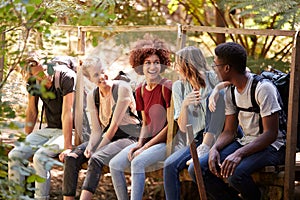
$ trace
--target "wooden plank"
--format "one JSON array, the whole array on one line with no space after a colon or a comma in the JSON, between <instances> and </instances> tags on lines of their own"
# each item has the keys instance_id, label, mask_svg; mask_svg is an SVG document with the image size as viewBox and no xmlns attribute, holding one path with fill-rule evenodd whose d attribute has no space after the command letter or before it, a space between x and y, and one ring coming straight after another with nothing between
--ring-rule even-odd
<instances>
[{"instance_id":1,"label":"wooden plank","mask_svg":"<svg viewBox=\"0 0 300 200\"><path fill-rule=\"evenodd\" d=\"M254 35L258 35L281 36L286 36L293 37L297 31L284 30L270 29L248 29L230 28L220 27L200 26L182 25L182 29L188 31L197 31L215 33L233 34ZM162 31L177 31L177 26L172 26L162 25L160 26L80 26L82 31L91 32L134 32L155 31L153 32ZM79 26L62 25L53 27L55 29L67 31L77 31L78 27Z\"/></svg>"},{"instance_id":2,"label":"wooden plank","mask_svg":"<svg viewBox=\"0 0 300 200\"><path fill-rule=\"evenodd\" d=\"M91 32L145 32L152 31L150 32L167 31L176 31L178 27L174 26L79 26L80 27L82 31ZM77 31L78 27L78 26L62 25L58 26L54 26L53 28L55 29L67 31Z\"/></svg>"},{"instance_id":3,"label":"wooden plank","mask_svg":"<svg viewBox=\"0 0 300 200\"><path fill-rule=\"evenodd\" d=\"M229 28L219 27L201 26L197 26L183 25L182 28L183 30L190 31L196 31L214 33L234 34L253 35L260 35L279 36L288 36L292 37L295 35L296 31L281 30L271 29L263 29L265 30L259 29L249 29Z\"/></svg>"},{"instance_id":4,"label":"wooden plank","mask_svg":"<svg viewBox=\"0 0 300 200\"><path fill-rule=\"evenodd\" d=\"M170 156L172 152L172 144L173 138L177 131L176 125L174 121L174 107L173 98L171 97L170 107L169 107L167 115L168 125L166 147L166 157Z\"/></svg>"},{"instance_id":5,"label":"wooden plank","mask_svg":"<svg viewBox=\"0 0 300 200\"><path fill-rule=\"evenodd\" d=\"M184 48L186 45L186 37L187 31L186 30L182 30L182 37L181 44L181 48Z\"/></svg>"},{"instance_id":6,"label":"wooden plank","mask_svg":"<svg viewBox=\"0 0 300 200\"><path fill-rule=\"evenodd\" d=\"M181 49L182 35L182 28L181 30L182 25L180 24L178 24L177 27L177 38L176 47L176 51L180 50Z\"/></svg>"},{"instance_id":7,"label":"wooden plank","mask_svg":"<svg viewBox=\"0 0 300 200\"><path fill-rule=\"evenodd\" d=\"M194 139L193 128L191 124L187 124L186 127L188 136L188 140L190 145L190 150L194 165L195 174L196 176L196 180L200 197L201 200L205 200L207 199L206 194L202 173L198 156Z\"/></svg>"},{"instance_id":8,"label":"wooden plank","mask_svg":"<svg viewBox=\"0 0 300 200\"><path fill-rule=\"evenodd\" d=\"M295 44L293 50L290 77L289 99L288 110L287 134L286 156L285 161L285 168L284 191L284 199L294 199L294 191L295 169L295 158L296 152L297 134L297 130L298 114L299 110L298 106L299 98L299 86L300 62L299 64L300 56L300 37L298 31L295 36L295 41L294 39Z\"/></svg>"},{"instance_id":9,"label":"wooden plank","mask_svg":"<svg viewBox=\"0 0 300 200\"><path fill-rule=\"evenodd\" d=\"M78 54L80 54L84 55L85 53L85 45L86 41L85 43L86 32L81 29L83 28L79 27L78 28L78 37L77 48Z\"/></svg>"},{"instance_id":10,"label":"wooden plank","mask_svg":"<svg viewBox=\"0 0 300 200\"><path fill-rule=\"evenodd\" d=\"M0 84L3 80L4 70L4 54L2 55L0 55ZM5 33L2 33L0 37L1 37L0 40L1 49L4 50L5 48ZM1 96L0 98L1 100Z\"/></svg>"},{"instance_id":11,"label":"wooden plank","mask_svg":"<svg viewBox=\"0 0 300 200\"><path fill-rule=\"evenodd\" d=\"M83 121L83 111L84 91L83 75L81 66L77 66L77 75L75 99L76 106L75 107L75 120L74 118L75 124L75 140L74 142L76 146L77 146L82 143L82 139Z\"/></svg>"}]
</instances>

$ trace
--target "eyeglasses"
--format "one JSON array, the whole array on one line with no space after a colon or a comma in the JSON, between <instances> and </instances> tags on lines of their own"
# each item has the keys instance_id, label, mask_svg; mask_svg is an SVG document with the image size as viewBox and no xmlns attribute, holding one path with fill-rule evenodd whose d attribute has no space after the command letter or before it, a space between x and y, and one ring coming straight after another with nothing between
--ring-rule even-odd
<instances>
[{"instance_id":1,"label":"eyeglasses","mask_svg":"<svg viewBox=\"0 0 300 200\"><path fill-rule=\"evenodd\" d=\"M228 65L226 64L216 64L214 62L211 66L214 70L216 67Z\"/></svg>"}]
</instances>

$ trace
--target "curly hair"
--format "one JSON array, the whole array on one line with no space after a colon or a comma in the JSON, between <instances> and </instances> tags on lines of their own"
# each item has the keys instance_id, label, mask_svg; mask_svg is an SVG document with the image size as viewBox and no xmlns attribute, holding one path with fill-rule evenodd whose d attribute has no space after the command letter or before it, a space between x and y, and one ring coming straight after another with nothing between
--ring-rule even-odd
<instances>
[{"instance_id":1,"label":"curly hair","mask_svg":"<svg viewBox=\"0 0 300 200\"><path fill-rule=\"evenodd\" d=\"M145 36L145 38L141 40L137 41L134 47L130 52L129 62L136 72L137 74L141 75L145 74L143 72L143 66L144 60L148 57L152 55L157 55L159 58L161 66L161 72L164 72L165 69L170 66L171 61L170 56L170 52L165 42L159 39L155 38L154 39L150 37Z\"/></svg>"},{"instance_id":2,"label":"curly hair","mask_svg":"<svg viewBox=\"0 0 300 200\"><path fill-rule=\"evenodd\" d=\"M191 83L193 87L199 89L206 86L205 80L203 78L200 73L200 71L207 71L208 69L206 60L200 49L193 46L188 46L176 52L176 61L181 69L182 72L185 73L185 78Z\"/></svg>"}]
</instances>

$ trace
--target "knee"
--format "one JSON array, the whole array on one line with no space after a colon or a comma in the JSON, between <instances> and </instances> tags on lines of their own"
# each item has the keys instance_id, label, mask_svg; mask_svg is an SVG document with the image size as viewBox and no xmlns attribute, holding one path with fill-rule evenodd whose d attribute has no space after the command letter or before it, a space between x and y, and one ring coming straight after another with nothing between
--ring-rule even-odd
<instances>
[{"instance_id":1,"label":"knee","mask_svg":"<svg viewBox=\"0 0 300 200\"><path fill-rule=\"evenodd\" d=\"M118 159L114 159L114 158L110 160L109 164L109 168L114 170L115 169L119 168L118 167L119 160Z\"/></svg>"},{"instance_id":2,"label":"knee","mask_svg":"<svg viewBox=\"0 0 300 200\"><path fill-rule=\"evenodd\" d=\"M103 165L104 165L103 162L104 161L102 161L96 157L94 156L92 156L89 160L89 164L88 168L92 170L97 169L102 169Z\"/></svg>"},{"instance_id":3,"label":"knee","mask_svg":"<svg viewBox=\"0 0 300 200\"><path fill-rule=\"evenodd\" d=\"M64 161L64 166L67 167L74 167L78 165L76 157L75 157L71 155L67 155L69 156L65 156Z\"/></svg>"},{"instance_id":4,"label":"knee","mask_svg":"<svg viewBox=\"0 0 300 200\"><path fill-rule=\"evenodd\" d=\"M138 159L137 159L138 157L134 159L131 161L131 166L132 172L136 172L135 173L139 172L143 172L145 169L145 165L143 161L144 160Z\"/></svg>"},{"instance_id":5,"label":"knee","mask_svg":"<svg viewBox=\"0 0 300 200\"><path fill-rule=\"evenodd\" d=\"M174 162L171 160L167 159L166 161L165 159L164 166L164 172L169 173L173 171L175 172L179 171L177 170L177 166L176 162Z\"/></svg>"},{"instance_id":6,"label":"knee","mask_svg":"<svg viewBox=\"0 0 300 200\"><path fill-rule=\"evenodd\" d=\"M12 149L8 154L8 158L11 159L22 158L22 156L20 152L15 149Z\"/></svg>"},{"instance_id":7,"label":"knee","mask_svg":"<svg viewBox=\"0 0 300 200\"><path fill-rule=\"evenodd\" d=\"M228 176L228 181L229 185L234 186L238 186L236 185L242 184L243 180L243 178L245 175L242 170L240 170L237 168L236 168L233 174L233 176L232 174L229 178Z\"/></svg>"},{"instance_id":8,"label":"knee","mask_svg":"<svg viewBox=\"0 0 300 200\"><path fill-rule=\"evenodd\" d=\"M46 163L47 162L47 158L41 153L35 153L33 156L33 162L36 166L37 163Z\"/></svg>"},{"instance_id":9,"label":"knee","mask_svg":"<svg viewBox=\"0 0 300 200\"><path fill-rule=\"evenodd\" d=\"M191 163L188 168L188 172L192 179L195 181L195 174L194 165L195 164Z\"/></svg>"}]
</instances>

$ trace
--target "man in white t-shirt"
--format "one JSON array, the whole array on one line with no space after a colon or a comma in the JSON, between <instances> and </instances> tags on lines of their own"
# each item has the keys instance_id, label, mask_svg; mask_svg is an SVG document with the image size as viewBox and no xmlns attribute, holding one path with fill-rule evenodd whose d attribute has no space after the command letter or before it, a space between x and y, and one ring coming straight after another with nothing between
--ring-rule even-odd
<instances>
[{"instance_id":1,"label":"man in white t-shirt","mask_svg":"<svg viewBox=\"0 0 300 200\"><path fill-rule=\"evenodd\" d=\"M239 108L246 108L253 107L251 100L251 95L250 91L254 75L246 71L247 54L245 49L239 44L232 42L219 44L215 50L214 66L213 66L221 81L229 81L235 89L231 92L231 85L226 89L225 96L225 113L226 117L223 131L210 151L209 155L200 159L201 166L206 190L208 195L214 199L230 200L237 199L253 199L261 199L261 193L258 186L254 182L251 176L252 173L267 165L273 165L284 164L285 154L285 134L279 130L279 117L278 113L281 109L278 100L278 94L275 86L270 81L258 81L255 91L255 100L259 107L259 113L244 111ZM244 133L244 137L239 139L235 138L238 125L242 127ZM189 172L195 181L194 167L192 164L189 168ZM222 178L227 178L229 184L224 182ZM235 98L235 103L232 102Z\"/></svg>"}]
</instances>

